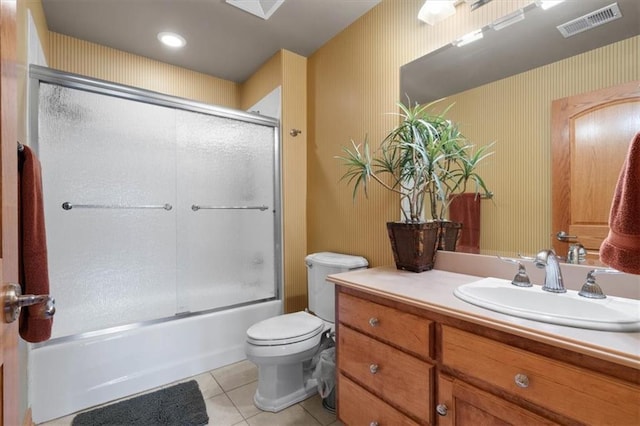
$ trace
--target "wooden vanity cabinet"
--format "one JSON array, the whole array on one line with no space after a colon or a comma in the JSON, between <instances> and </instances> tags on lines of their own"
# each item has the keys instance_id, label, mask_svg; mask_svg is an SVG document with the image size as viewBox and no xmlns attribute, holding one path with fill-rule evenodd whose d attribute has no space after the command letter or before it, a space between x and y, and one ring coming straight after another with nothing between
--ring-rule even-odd
<instances>
[{"instance_id":1,"label":"wooden vanity cabinet","mask_svg":"<svg viewBox=\"0 0 640 426\"><path fill-rule=\"evenodd\" d=\"M431 353L432 321L422 317L341 292L338 297L337 314L339 318L337 329L337 339L338 389L346 382L359 386L362 392L384 401L398 411L403 424L430 424L433 418L433 389L435 369ZM380 419L375 416L376 412L365 406L360 416L349 418L350 424L382 424ZM352 407L347 411L353 416ZM343 416L345 421L349 417Z\"/></svg>"},{"instance_id":2,"label":"wooden vanity cabinet","mask_svg":"<svg viewBox=\"0 0 640 426\"><path fill-rule=\"evenodd\" d=\"M636 369L597 359L568 350L537 342L379 295L373 295L348 287L336 286L337 358L337 417L347 425L539 425L566 424L621 425L640 425L640 372Z\"/></svg>"}]
</instances>

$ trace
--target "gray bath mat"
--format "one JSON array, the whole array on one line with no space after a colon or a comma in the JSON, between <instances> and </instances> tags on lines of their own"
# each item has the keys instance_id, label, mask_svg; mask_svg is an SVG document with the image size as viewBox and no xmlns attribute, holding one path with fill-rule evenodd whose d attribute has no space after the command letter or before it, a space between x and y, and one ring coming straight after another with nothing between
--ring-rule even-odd
<instances>
[{"instance_id":1,"label":"gray bath mat","mask_svg":"<svg viewBox=\"0 0 640 426\"><path fill-rule=\"evenodd\" d=\"M183 383L103 407L79 414L72 420L72 426L157 426L161 425L184 426L198 426L208 424L208 419L205 403L196 381L191 381Z\"/></svg>"}]
</instances>

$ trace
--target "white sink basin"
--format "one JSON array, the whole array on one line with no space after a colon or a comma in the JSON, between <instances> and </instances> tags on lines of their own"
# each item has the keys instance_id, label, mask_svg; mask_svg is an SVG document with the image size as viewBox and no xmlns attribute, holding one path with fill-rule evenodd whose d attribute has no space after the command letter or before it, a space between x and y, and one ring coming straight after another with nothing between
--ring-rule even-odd
<instances>
[{"instance_id":1,"label":"white sink basin","mask_svg":"<svg viewBox=\"0 0 640 426\"><path fill-rule=\"evenodd\" d=\"M469 303L498 312L523 318L549 323L588 329L598 330L627 332L640 331L640 301L638 300L608 296L604 299L590 299L579 296L578 292L570 290L560 294L543 291L540 286L535 285L527 288L513 286L509 280L496 278L487 278L461 286L454 290L455 296Z\"/></svg>"}]
</instances>

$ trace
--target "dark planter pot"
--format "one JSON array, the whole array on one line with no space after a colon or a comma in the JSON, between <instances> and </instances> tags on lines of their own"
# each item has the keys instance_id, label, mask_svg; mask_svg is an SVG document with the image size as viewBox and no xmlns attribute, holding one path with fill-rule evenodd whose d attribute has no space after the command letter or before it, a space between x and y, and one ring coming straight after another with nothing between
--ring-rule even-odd
<instances>
[{"instance_id":1,"label":"dark planter pot","mask_svg":"<svg viewBox=\"0 0 640 426\"><path fill-rule=\"evenodd\" d=\"M439 222L440 227L438 249L446 251L456 251L457 240L458 241L463 224L459 222L443 221Z\"/></svg>"},{"instance_id":2,"label":"dark planter pot","mask_svg":"<svg viewBox=\"0 0 640 426\"><path fill-rule=\"evenodd\" d=\"M439 238L440 224L437 222L413 223L395 222L387 222L387 228L392 248L395 263L397 268L414 272L421 272L431 270L433 267Z\"/></svg>"}]
</instances>

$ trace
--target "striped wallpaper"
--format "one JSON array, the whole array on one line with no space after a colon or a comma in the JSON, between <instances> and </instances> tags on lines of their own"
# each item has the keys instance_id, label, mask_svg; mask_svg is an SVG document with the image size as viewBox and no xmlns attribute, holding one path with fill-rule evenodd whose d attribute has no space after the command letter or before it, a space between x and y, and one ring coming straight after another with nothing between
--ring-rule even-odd
<instances>
[{"instance_id":1,"label":"striped wallpaper","mask_svg":"<svg viewBox=\"0 0 640 426\"><path fill-rule=\"evenodd\" d=\"M227 107L245 109L254 104L278 86L282 84L282 145L283 229L283 245L284 305L287 312L305 309L307 296L305 258L306 252L306 140L307 136L306 119L306 58L284 50L280 51L268 61L245 83L239 84L85 41L50 32L50 66L70 72ZM288 134L288 128L297 128L304 132L294 138Z\"/></svg>"},{"instance_id":2,"label":"striped wallpaper","mask_svg":"<svg viewBox=\"0 0 640 426\"><path fill-rule=\"evenodd\" d=\"M361 194L352 202L351 188L339 181L344 169L335 158L351 140L361 141L367 136L372 143L378 143L397 122L397 118L387 113L397 111L395 104L399 99L399 67L530 2L526 1L494 1L471 13L465 3L458 6L456 15L434 26L425 25L415 18L423 0L383 0L380 4L322 47L309 58L309 120L311 128L308 159L309 170L308 233L308 252L328 250L365 256L373 266L391 264L393 260L384 222L399 219L398 199L379 188L372 185L368 200ZM496 196L494 202L483 200L481 250L487 254L533 253L541 248L550 246L551 231L550 178L550 103L553 99L638 78L638 37L631 40L460 94L450 99L457 102L450 116L460 121L466 134L479 145L496 140L496 154L488 161L483 173Z\"/></svg>"},{"instance_id":3,"label":"striped wallpaper","mask_svg":"<svg viewBox=\"0 0 640 426\"><path fill-rule=\"evenodd\" d=\"M49 53L48 58L49 66L56 69L153 91L203 102L234 108L239 107L239 85L236 83L161 62L54 32L49 32Z\"/></svg>"},{"instance_id":4,"label":"striped wallpaper","mask_svg":"<svg viewBox=\"0 0 640 426\"><path fill-rule=\"evenodd\" d=\"M551 104L552 100L640 79L640 37L635 37L545 66L453 96L449 100L456 103L450 116L460 122L464 133L474 142L480 144L495 141L495 154L481 171L496 196L493 201L482 201L481 249L484 254L534 254L542 248L549 247L557 230L551 229L551 189L553 182L551 174ZM619 170L609 171L617 176Z\"/></svg>"},{"instance_id":5,"label":"striped wallpaper","mask_svg":"<svg viewBox=\"0 0 640 426\"><path fill-rule=\"evenodd\" d=\"M238 84L51 32L40 31L52 67L138 87L224 106L247 108L279 84L283 84L283 156L285 280L285 310L290 311L306 307L306 272L303 261L305 254L320 251L335 251L366 256L372 266L393 263L384 222L399 219L398 199L373 186L367 201L361 194L352 202L350 187L338 181L345 170L334 157L341 154L341 147L368 137L371 142L379 142L398 120L392 114L399 99L399 67L532 1L528 0L502 0L492 2L471 13L465 3L458 6L456 15L434 26L423 24L415 18L423 0L383 0L380 4L328 42L307 59L286 51L277 53L246 84ZM496 140L495 153L482 172L496 196L494 201L483 201L481 248L485 254L531 253L548 245L551 234L549 104L553 99L640 78L638 66L638 42L636 38L453 96L456 104L450 115L462 124L463 131L478 145ZM39 31L42 27L41 0L28 0L28 6L39 13ZM289 128L299 128L304 132L294 138L288 135Z\"/></svg>"},{"instance_id":6,"label":"striped wallpaper","mask_svg":"<svg viewBox=\"0 0 640 426\"><path fill-rule=\"evenodd\" d=\"M254 73L241 87L241 107L246 110L278 86L282 86L281 151L282 170L283 240L284 312L294 312L307 308L307 280L304 259L307 253L306 225L307 175L307 102L306 79L307 58L285 50L280 50ZM291 136L290 129L302 130L297 136Z\"/></svg>"}]
</instances>

